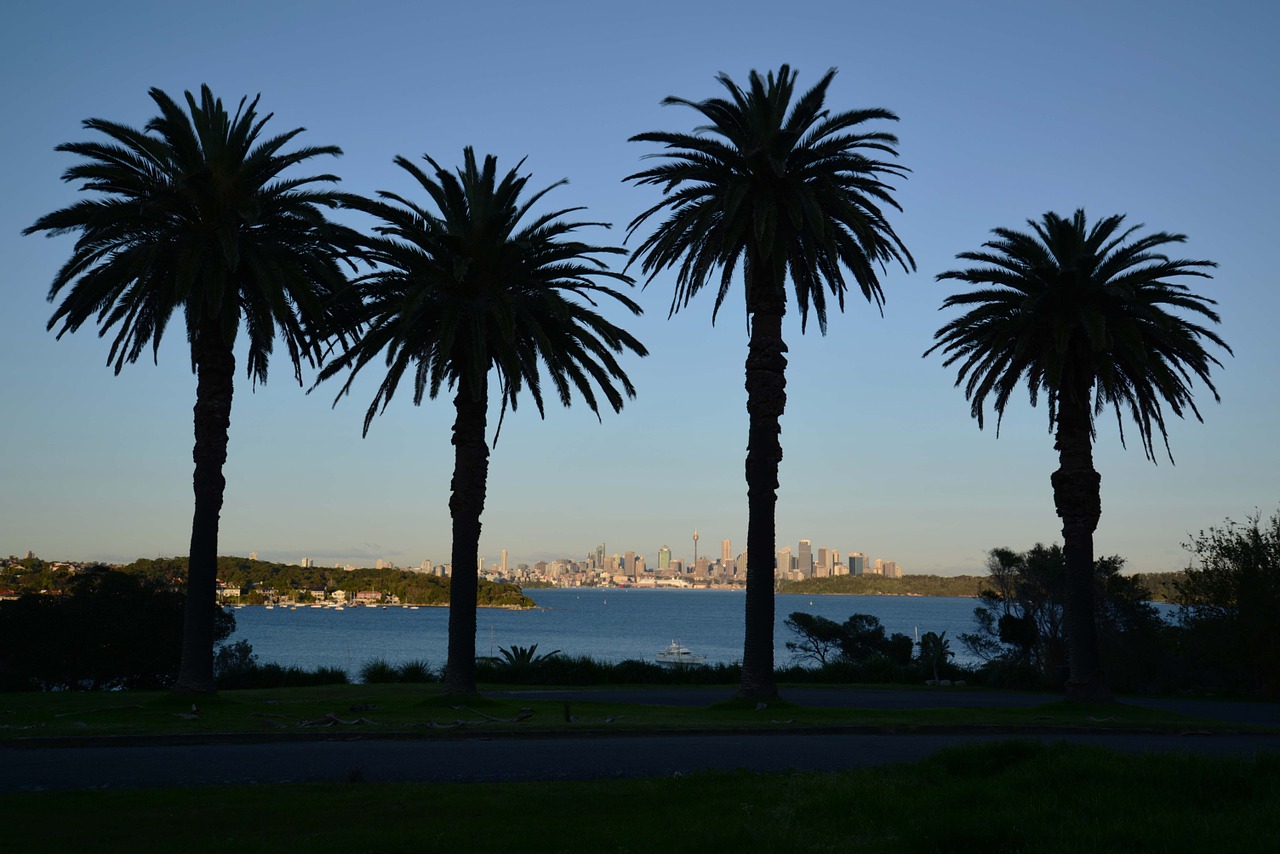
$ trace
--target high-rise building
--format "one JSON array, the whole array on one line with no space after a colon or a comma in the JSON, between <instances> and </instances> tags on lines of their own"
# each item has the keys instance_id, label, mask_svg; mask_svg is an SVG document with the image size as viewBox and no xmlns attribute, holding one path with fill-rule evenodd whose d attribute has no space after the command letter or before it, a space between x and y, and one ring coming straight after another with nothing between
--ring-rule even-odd
<instances>
[{"instance_id":1,"label":"high-rise building","mask_svg":"<svg viewBox=\"0 0 1280 854\"><path fill-rule=\"evenodd\" d=\"M632 550L625 553L623 570L626 575L633 576L636 574L636 553Z\"/></svg>"},{"instance_id":2,"label":"high-rise building","mask_svg":"<svg viewBox=\"0 0 1280 854\"><path fill-rule=\"evenodd\" d=\"M250 552L249 559L252 561L258 561L258 555L256 551Z\"/></svg>"},{"instance_id":3,"label":"high-rise building","mask_svg":"<svg viewBox=\"0 0 1280 854\"><path fill-rule=\"evenodd\" d=\"M859 576L865 574L865 557L861 552L851 551L848 556L848 569L850 575Z\"/></svg>"},{"instance_id":4,"label":"high-rise building","mask_svg":"<svg viewBox=\"0 0 1280 854\"><path fill-rule=\"evenodd\" d=\"M803 539L799 541L799 546L797 556L799 564L798 568L803 577L807 578L812 576L814 567L812 551L812 544L810 540Z\"/></svg>"},{"instance_id":5,"label":"high-rise building","mask_svg":"<svg viewBox=\"0 0 1280 854\"><path fill-rule=\"evenodd\" d=\"M776 561L776 574L784 578L792 568L792 551L789 546L783 548L777 552Z\"/></svg>"},{"instance_id":6,"label":"high-rise building","mask_svg":"<svg viewBox=\"0 0 1280 854\"><path fill-rule=\"evenodd\" d=\"M508 550L504 548L501 551L501 571L504 577L506 576L508 571Z\"/></svg>"},{"instance_id":7,"label":"high-rise building","mask_svg":"<svg viewBox=\"0 0 1280 854\"><path fill-rule=\"evenodd\" d=\"M831 565L830 550L826 548L819 548L817 555L817 569L816 574L824 577L830 574Z\"/></svg>"},{"instance_id":8,"label":"high-rise building","mask_svg":"<svg viewBox=\"0 0 1280 854\"><path fill-rule=\"evenodd\" d=\"M732 562L732 554L731 539L723 539L721 546L721 561L724 566L728 567Z\"/></svg>"},{"instance_id":9,"label":"high-rise building","mask_svg":"<svg viewBox=\"0 0 1280 854\"><path fill-rule=\"evenodd\" d=\"M671 560L671 551L670 547L664 544L660 549L658 555L658 570L665 571L670 568Z\"/></svg>"}]
</instances>

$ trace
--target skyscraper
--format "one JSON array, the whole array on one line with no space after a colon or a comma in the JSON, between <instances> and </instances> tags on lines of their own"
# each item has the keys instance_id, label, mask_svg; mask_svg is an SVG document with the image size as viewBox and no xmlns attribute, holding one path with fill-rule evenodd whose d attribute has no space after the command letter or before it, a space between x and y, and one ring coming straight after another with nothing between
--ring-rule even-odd
<instances>
[{"instance_id":1,"label":"skyscraper","mask_svg":"<svg viewBox=\"0 0 1280 854\"><path fill-rule=\"evenodd\" d=\"M777 552L776 559L776 572L782 577L786 577L786 573L790 572L792 561L792 552L790 547L785 547Z\"/></svg>"},{"instance_id":2,"label":"skyscraper","mask_svg":"<svg viewBox=\"0 0 1280 854\"><path fill-rule=\"evenodd\" d=\"M628 576L634 576L636 573L636 553L633 551L626 551L624 558L624 564L623 571Z\"/></svg>"},{"instance_id":3,"label":"skyscraper","mask_svg":"<svg viewBox=\"0 0 1280 854\"><path fill-rule=\"evenodd\" d=\"M508 570L508 550L504 548L501 551L501 572L505 578L507 574Z\"/></svg>"},{"instance_id":4,"label":"skyscraper","mask_svg":"<svg viewBox=\"0 0 1280 854\"><path fill-rule=\"evenodd\" d=\"M731 539L722 539L721 558L722 564L727 567L732 563L732 556Z\"/></svg>"},{"instance_id":5,"label":"skyscraper","mask_svg":"<svg viewBox=\"0 0 1280 854\"><path fill-rule=\"evenodd\" d=\"M807 578L812 576L814 567L812 552L812 544L810 540L803 539L799 541L798 556L799 565L798 568L803 577Z\"/></svg>"},{"instance_id":6,"label":"skyscraper","mask_svg":"<svg viewBox=\"0 0 1280 854\"><path fill-rule=\"evenodd\" d=\"M665 571L670 568L671 558L671 551L670 547L664 544L660 549L658 555L658 570Z\"/></svg>"},{"instance_id":7,"label":"skyscraper","mask_svg":"<svg viewBox=\"0 0 1280 854\"><path fill-rule=\"evenodd\" d=\"M821 577L825 577L831 575L831 565L830 550L826 548L819 548L817 556L817 570L815 574Z\"/></svg>"},{"instance_id":8,"label":"skyscraper","mask_svg":"<svg viewBox=\"0 0 1280 854\"><path fill-rule=\"evenodd\" d=\"M864 574L865 570L865 557L861 552L851 551L848 556L848 566L850 575L860 576Z\"/></svg>"}]
</instances>

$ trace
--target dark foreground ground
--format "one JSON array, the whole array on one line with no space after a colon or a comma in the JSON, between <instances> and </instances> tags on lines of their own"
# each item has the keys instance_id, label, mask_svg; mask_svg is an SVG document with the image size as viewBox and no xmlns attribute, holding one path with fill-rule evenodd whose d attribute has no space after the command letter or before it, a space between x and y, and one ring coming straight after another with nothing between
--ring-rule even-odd
<instances>
[{"instance_id":1,"label":"dark foreground ground","mask_svg":"<svg viewBox=\"0 0 1280 854\"><path fill-rule=\"evenodd\" d=\"M0 791L343 781L409 782L514 781L672 776L708 769L746 769L764 772L795 770L831 771L923 759L944 747L1018 737L1102 746L1129 752L1182 751L1213 755L1252 756L1264 751L1280 754L1280 734L1207 733L1167 734L1099 732L1085 733L1044 732L1033 735L970 728L955 731L894 734L843 731L700 734L594 734L548 737L483 736L443 739L370 739L346 735L304 741L167 745L132 742L118 746L0 746ZM869 708L984 707L1034 706L1046 702L1046 695L974 692L812 689L790 689L785 698L800 705ZM1238 702L1127 698L1125 702L1248 726L1280 726L1280 705ZM647 689L630 691L527 691L508 695L544 699L595 699L626 703L707 705L724 698L722 688L704 691Z\"/></svg>"}]
</instances>

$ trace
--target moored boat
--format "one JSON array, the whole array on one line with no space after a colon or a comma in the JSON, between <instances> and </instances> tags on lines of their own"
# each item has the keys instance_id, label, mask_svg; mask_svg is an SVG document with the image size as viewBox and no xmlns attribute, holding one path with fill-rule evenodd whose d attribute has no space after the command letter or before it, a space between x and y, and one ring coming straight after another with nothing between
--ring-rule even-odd
<instances>
[{"instance_id":1,"label":"moored boat","mask_svg":"<svg viewBox=\"0 0 1280 854\"><path fill-rule=\"evenodd\" d=\"M656 659L659 663L672 666L681 666L700 665L705 663L707 656L694 654L677 640L673 640L667 647L657 654Z\"/></svg>"}]
</instances>

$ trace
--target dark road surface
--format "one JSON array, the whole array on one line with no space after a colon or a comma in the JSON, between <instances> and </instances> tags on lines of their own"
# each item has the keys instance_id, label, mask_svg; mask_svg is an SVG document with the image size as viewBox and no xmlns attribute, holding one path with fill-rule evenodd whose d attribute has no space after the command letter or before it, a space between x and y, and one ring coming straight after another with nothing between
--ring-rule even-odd
<instances>
[{"instance_id":1,"label":"dark road surface","mask_svg":"<svg viewBox=\"0 0 1280 854\"><path fill-rule=\"evenodd\" d=\"M304 782L513 781L669 776L710 769L770 771L809 770L830 771L922 759L945 747L1014 737L1006 734L969 732L908 734L826 733L775 734L609 735L435 739L361 739L355 736L309 741L228 744L47 747L0 747L0 791ZM1261 751L1280 752L1280 735L1204 734L1171 735L1094 733L1030 736L1045 741L1097 745L1130 752L1183 751L1216 755L1252 756ZM792 690L786 698L801 705L888 708L1036 705L1046 702L1045 695L969 692ZM1280 724L1280 708L1273 704L1128 699L1134 703L1245 724ZM658 691L634 692L520 692L517 696L544 698L705 705L723 697L723 691Z\"/></svg>"}]
</instances>

